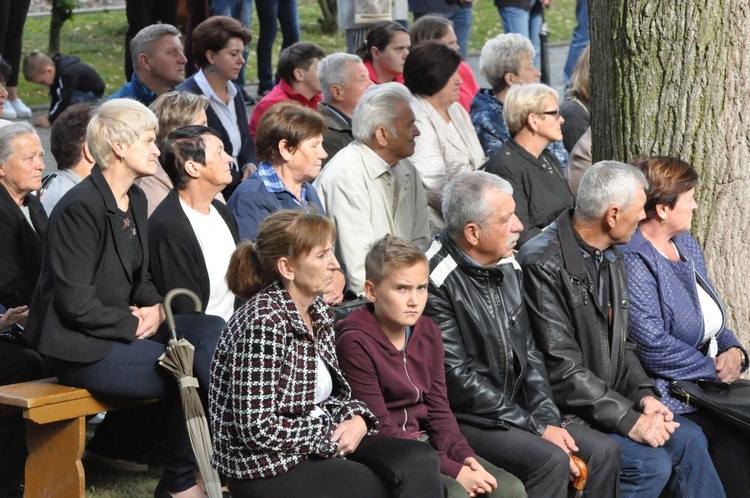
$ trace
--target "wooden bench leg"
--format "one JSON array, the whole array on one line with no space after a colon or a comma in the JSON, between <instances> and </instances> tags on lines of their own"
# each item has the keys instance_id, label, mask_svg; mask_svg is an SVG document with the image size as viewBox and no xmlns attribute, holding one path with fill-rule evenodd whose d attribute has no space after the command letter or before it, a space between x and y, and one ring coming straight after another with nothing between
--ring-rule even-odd
<instances>
[{"instance_id":1,"label":"wooden bench leg","mask_svg":"<svg viewBox=\"0 0 750 498\"><path fill-rule=\"evenodd\" d=\"M25 498L84 498L85 486L84 470L81 461L85 440L85 416L74 419L66 420L41 425L26 419L26 438L29 455L25 466Z\"/></svg>"}]
</instances>

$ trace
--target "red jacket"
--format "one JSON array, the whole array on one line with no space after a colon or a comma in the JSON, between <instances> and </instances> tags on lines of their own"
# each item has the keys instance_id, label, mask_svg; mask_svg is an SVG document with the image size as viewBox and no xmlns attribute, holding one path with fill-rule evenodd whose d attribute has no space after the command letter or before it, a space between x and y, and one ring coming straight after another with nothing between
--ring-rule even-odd
<instances>
[{"instance_id":1,"label":"red jacket","mask_svg":"<svg viewBox=\"0 0 750 498\"><path fill-rule=\"evenodd\" d=\"M386 336L367 307L362 307L355 310L336 325L338 338L336 344L337 354L341 368L352 390L352 397L363 401L380 422L378 434L387 436L413 439L425 431L429 437L431 445L438 451L442 473L454 478L458 475L466 458L475 454L460 431L447 399L443 359L444 353L441 332L432 319L421 317L412 329L411 337L404 351L397 350Z\"/></svg>"},{"instance_id":2,"label":"red jacket","mask_svg":"<svg viewBox=\"0 0 750 498\"><path fill-rule=\"evenodd\" d=\"M317 111L317 104L322 100L322 94L318 94L311 99L308 99L302 95L293 91L291 86L281 79L280 82L264 97L258 103L254 109L249 122L251 136L255 139L257 127L261 118L270 107L281 102L294 101L314 110Z\"/></svg>"}]
</instances>

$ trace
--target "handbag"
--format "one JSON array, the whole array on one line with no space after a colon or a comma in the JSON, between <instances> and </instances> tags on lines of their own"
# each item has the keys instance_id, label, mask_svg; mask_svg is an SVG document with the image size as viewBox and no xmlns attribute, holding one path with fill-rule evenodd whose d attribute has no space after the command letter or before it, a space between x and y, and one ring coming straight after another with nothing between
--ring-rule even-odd
<instances>
[{"instance_id":1,"label":"handbag","mask_svg":"<svg viewBox=\"0 0 750 498\"><path fill-rule=\"evenodd\" d=\"M731 384L709 379L700 379L696 381L675 380L670 383L670 389L675 395L684 400L688 406L693 405L709 411L718 417L733 424L746 431L750 432L750 380L738 380Z\"/></svg>"}]
</instances>

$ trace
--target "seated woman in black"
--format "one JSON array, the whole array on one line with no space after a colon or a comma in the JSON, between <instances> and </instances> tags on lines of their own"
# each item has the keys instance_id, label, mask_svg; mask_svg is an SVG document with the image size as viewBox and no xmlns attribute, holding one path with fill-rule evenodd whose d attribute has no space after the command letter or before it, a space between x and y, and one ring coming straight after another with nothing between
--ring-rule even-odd
<instances>
[{"instance_id":1,"label":"seated woman in black","mask_svg":"<svg viewBox=\"0 0 750 498\"><path fill-rule=\"evenodd\" d=\"M32 302L26 336L49 361L61 383L108 395L142 398L167 398L170 406L168 434L163 456L164 471L156 496L205 497L194 479L195 464L174 379L157 365L157 359L164 352L167 339L162 298L148 278L148 242L146 224L146 200L142 191L132 184L136 178L155 174L159 152L155 144L157 121L153 113L140 103L127 99L115 99L102 104L94 113L87 131L87 144L97 163L90 176L68 192L56 207L50 220L39 283ZM183 315L178 317L177 330L195 346L194 372L201 386L207 386L210 361L223 321L207 315ZM142 419L140 424L150 424L154 420Z\"/></svg>"}]
</instances>

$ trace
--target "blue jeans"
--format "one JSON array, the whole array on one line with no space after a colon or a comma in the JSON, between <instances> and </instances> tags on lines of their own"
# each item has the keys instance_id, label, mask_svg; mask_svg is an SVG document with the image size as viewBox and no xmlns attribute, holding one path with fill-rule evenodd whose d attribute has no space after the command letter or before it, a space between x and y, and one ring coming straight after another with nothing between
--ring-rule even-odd
<instances>
[{"instance_id":1,"label":"blue jeans","mask_svg":"<svg viewBox=\"0 0 750 498\"><path fill-rule=\"evenodd\" d=\"M506 7L498 8L499 14L502 20L504 33L517 33L527 37L532 41L536 54L534 60L534 64L538 69L540 65L541 40L540 35L542 21L543 5L537 0L530 0L531 5L531 9L527 10L516 7Z\"/></svg>"},{"instance_id":2,"label":"blue jeans","mask_svg":"<svg viewBox=\"0 0 750 498\"><path fill-rule=\"evenodd\" d=\"M567 86L576 64L581 54L589 44L590 40L588 10L587 0L576 0L576 13L577 25L573 32L568 55L564 69L564 83Z\"/></svg>"},{"instance_id":3,"label":"blue jeans","mask_svg":"<svg viewBox=\"0 0 750 498\"><path fill-rule=\"evenodd\" d=\"M240 21L245 27L249 29L251 25L253 0L211 0L210 5L210 16L225 16L233 18ZM233 81L244 91L245 84L246 61L242 66L238 78ZM249 53L246 46L242 57L247 61Z\"/></svg>"},{"instance_id":4,"label":"blue jeans","mask_svg":"<svg viewBox=\"0 0 750 498\"><path fill-rule=\"evenodd\" d=\"M299 41L300 33L297 5L296 0L256 0L256 6L259 23L259 34L257 46L257 62L259 83L258 87L259 93L272 89L275 84L274 73L272 66L272 51L277 32L277 18L282 30L282 50Z\"/></svg>"},{"instance_id":5,"label":"blue jeans","mask_svg":"<svg viewBox=\"0 0 750 498\"><path fill-rule=\"evenodd\" d=\"M699 426L683 417L676 415L674 419L681 424L664 446L658 448L654 448L640 444L619 435L609 434L619 444L622 455L622 465L620 473L621 498L657 498L667 484L674 498L694 498L698 497L715 498L725 497L724 490L708 453L707 442Z\"/></svg>"},{"instance_id":6,"label":"blue jeans","mask_svg":"<svg viewBox=\"0 0 750 498\"><path fill-rule=\"evenodd\" d=\"M455 34L462 54L462 58L465 59L468 48L473 17L473 10L470 3L469 6L456 9L452 11L436 14L452 21ZM418 13L414 12L414 21L425 15L430 14L427 12Z\"/></svg>"}]
</instances>

